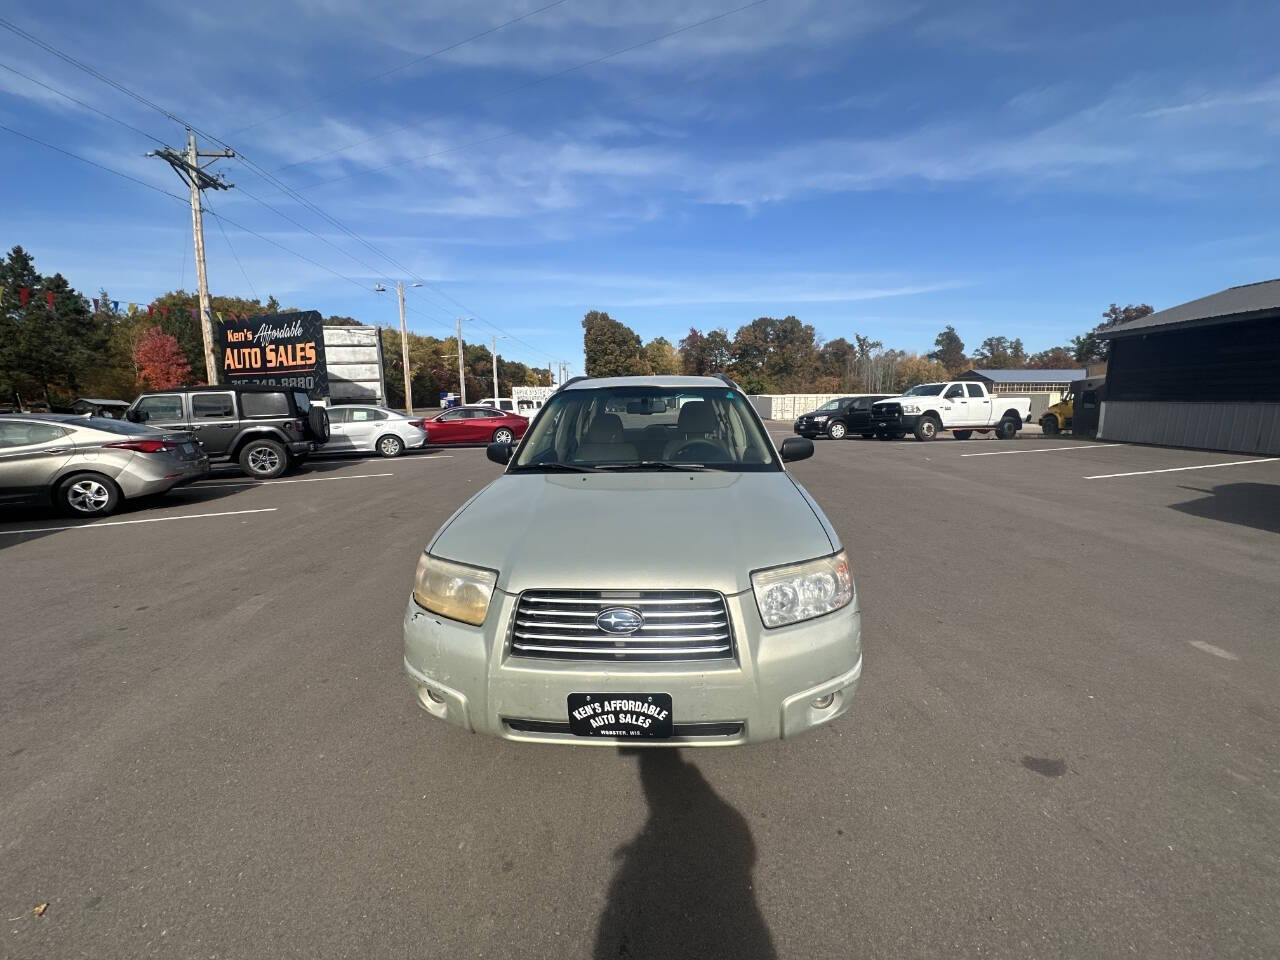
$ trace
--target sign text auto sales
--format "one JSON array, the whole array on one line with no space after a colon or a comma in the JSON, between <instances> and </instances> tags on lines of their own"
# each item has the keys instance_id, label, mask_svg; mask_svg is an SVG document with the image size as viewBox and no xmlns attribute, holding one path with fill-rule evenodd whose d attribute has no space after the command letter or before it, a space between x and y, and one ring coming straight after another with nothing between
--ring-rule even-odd
<instances>
[{"instance_id":1,"label":"sign text auto sales","mask_svg":"<svg viewBox=\"0 0 1280 960\"><path fill-rule=\"evenodd\" d=\"M574 719L581 720L586 719L593 729L609 728L621 725L647 729L655 721L664 721L670 712L653 703L626 699L596 701L588 703L571 712Z\"/></svg>"},{"instance_id":2,"label":"sign text auto sales","mask_svg":"<svg viewBox=\"0 0 1280 960\"><path fill-rule=\"evenodd\" d=\"M234 383L249 383L304 388L313 398L327 395L327 375L325 363L322 319L317 311L287 313L228 320L220 326L223 367L226 381Z\"/></svg>"}]
</instances>

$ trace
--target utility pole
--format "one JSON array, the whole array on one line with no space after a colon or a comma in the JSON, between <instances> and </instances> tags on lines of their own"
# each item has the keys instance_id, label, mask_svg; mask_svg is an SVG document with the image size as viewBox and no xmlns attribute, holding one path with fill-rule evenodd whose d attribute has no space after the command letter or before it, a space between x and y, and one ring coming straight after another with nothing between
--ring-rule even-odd
<instances>
[{"instance_id":1,"label":"utility pole","mask_svg":"<svg viewBox=\"0 0 1280 960\"><path fill-rule=\"evenodd\" d=\"M404 388L405 410L407 415L413 416L413 405L411 385L411 379L405 310L405 299L403 281L397 281L397 288L402 349L402 356Z\"/></svg>"},{"instance_id":2,"label":"utility pole","mask_svg":"<svg viewBox=\"0 0 1280 960\"><path fill-rule=\"evenodd\" d=\"M464 364L464 346L462 336L462 317L456 317L457 327L458 355L458 369L460 381L460 387L459 391L460 405L466 405L466 394Z\"/></svg>"},{"instance_id":3,"label":"utility pole","mask_svg":"<svg viewBox=\"0 0 1280 960\"><path fill-rule=\"evenodd\" d=\"M228 149L215 152L198 151L194 133L188 127L187 148L185 154L165 146L146 155L165 159L189 188L190 196L198 288L200 320L204 348L207 383L215 384L219 383L219 365L214 352L211 307L207 281L201 199L201 189L229 189L234 185L224 181L222 174L216 175L205 172L215 159L234 157L234 151ZM200 158L211 158L201 167Z\"/></svg>"},{"instance_id":4,"label":"utility pole","mask_svg":"<svg viewBox=\"0 0 1280 960\"><path fill-rule=\"evenodd\" d=\"M500 395L499 391L498 372L498 357L496 351L496 334L491 339L491 353L493 372L493 395L496 403Z\"/></svg>"}]
</instances>

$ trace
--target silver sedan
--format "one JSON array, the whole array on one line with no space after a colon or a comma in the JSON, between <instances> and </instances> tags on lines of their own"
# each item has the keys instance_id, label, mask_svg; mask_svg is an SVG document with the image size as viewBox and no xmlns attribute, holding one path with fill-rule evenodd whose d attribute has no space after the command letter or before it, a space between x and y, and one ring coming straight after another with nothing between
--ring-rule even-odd
<instances>
[{"instance_id":1,"label":"silver sedan","mask_svg":"<svg viewBox=\"0 0 1280 960\"><path fill-rule=\"evenodd\" d=\"M163 493L175 486L203 478L209 474L209 461L193 433L169 431L109 418L52 414L17 414L0 416L0 503L50 503L73 515L89 517L109 514L117 508L121 500Z\"/></svg>"},{"instance_id":2,"label":"silver sedan","mask_svg":"<svg viewBox=\"0 0 1280 960\"><path fill-rule=\"evenodd\" d=\"M340 405L329 408L330 437L324 452L375 452L385 457L397 457L407 449L422 448L425 444L427 435L422 418L416 418L381 406L365 405Z\"/></svg>"}]
</instances>

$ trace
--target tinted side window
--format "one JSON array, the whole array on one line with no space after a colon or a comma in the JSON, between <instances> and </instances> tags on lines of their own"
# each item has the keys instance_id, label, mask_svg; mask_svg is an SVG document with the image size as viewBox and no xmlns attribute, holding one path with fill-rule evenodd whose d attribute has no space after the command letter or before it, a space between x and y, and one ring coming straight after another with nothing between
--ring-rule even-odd
<instances>
[{"instance_id":1,"label":"tinted side window","mask_svg":"<svg viewBox=\"0 0 1280 960\"><path fill-rule=\"evenodd\" d=\"M984 394L980 385L976 384L967 384L968 397L973 398L977 398L981 399L984 398Z\"/></svg>"},{"instance_id":2,"label":"tinted side window","mask_svg":"<svg viewBox=\"0 0 1280 960\"><path fill-rule=\"evenodd\" d=\"M243 414L246 418L269 417L284 417L290 415L290 411L287 394L280 392L244 392L240 397Z\"/></svg>"},{"instance_id":3,"label":"tinted side window","mask_svg":"<svg viewBox=\"0 0 1280 960\"><path fill-rule=\"evenodd\" d=\"M948 389L945 395L945 399L959 399L964 397L964 389L959 385L954 385Z\"/></svg>"},{"instance_id":4,"label":"tinted side window","mask_svg":"<svg viewBox=\"0 0 1280 960\"><path fill-rule=\"evenodd\" d=\"M348 421L350 411L347 407L331 407L328 412L329 419L331 423L344 423Z\"/></svg>"},{"instance_id":5,"label":"tinted side window","mask_svg":"<svg viewBox=\"0 0 1280 960\"><path fill-rule=\"evenodd\" d=\"M0 448L17 447L51 442L65 435L67 431L57 426L45 423L13 421L0 421Z\"/></svg>"},{"instance_id":6,"label":"tinted side window","mask_svg":"<svg viewBox=\"0 0 1280 960\"><path fill-rule=\"evenodd\" d=\"M146 413L148 421L180 421L184 419L181 395L160 395L144 397L137 402L136 409Z\"/></svg>"},{"instance_id":7,"label":"tinted side window","mask_svg":"<svg viewBox=\"0 0 1280 960\"><path fill-rule=\"evenodd\" d=\"M192 415L193 420L206 419L219 419L234 418L235 413L232 393L193 393L191 397Z\"/></svg>"},{"instance_id":8,"label":"tinted side window","mask_svg":"<svg viewBox=\"0 0 1280 960\"><path fill-rule=\"evenodd\" d=\"M441 421L449 422L463 419L466 411L460 410L452 410L443 414L437 418Z\"/></svg>"}]
</instances>

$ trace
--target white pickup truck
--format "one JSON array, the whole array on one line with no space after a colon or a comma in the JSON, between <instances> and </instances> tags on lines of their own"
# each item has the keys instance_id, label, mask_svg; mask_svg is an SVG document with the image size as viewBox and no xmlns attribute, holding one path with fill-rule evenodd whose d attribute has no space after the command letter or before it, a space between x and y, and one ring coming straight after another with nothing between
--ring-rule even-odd
<instances>
[{"instance_id":1,"label":"white pickup truck","mask_svg":"<svg viewBox=\"0 0 1280 960\"><path fill-rule=\"evenodd\" d=\"M878 401L872 407L870 426L879 439L899 439L911 431L918 440L931 441L941 430L951 431L957 440L967 440L975 433L994 433L998 439L1012 439L1030 418L1031 398L989 393L984 383L971 381L919 384L899 396Z\"/></svg>"}]
</instances>

